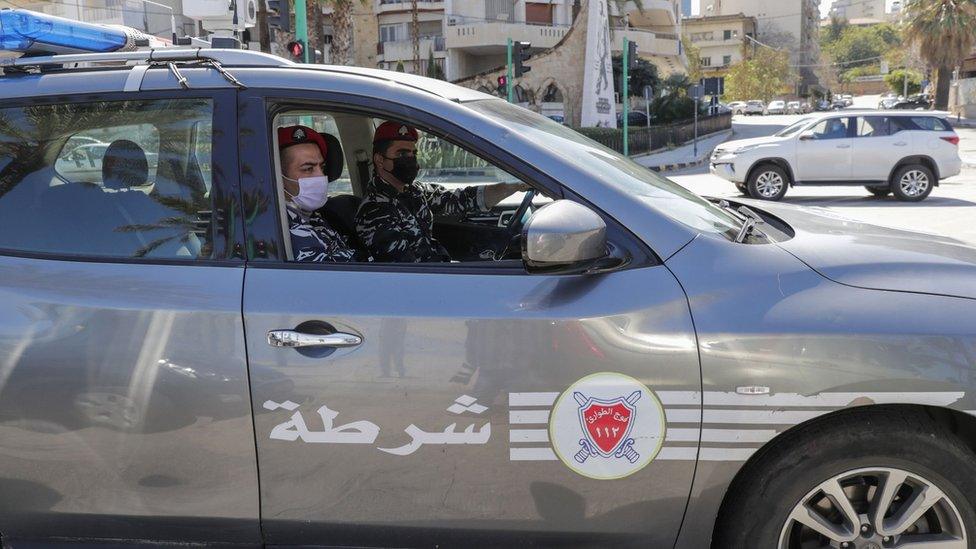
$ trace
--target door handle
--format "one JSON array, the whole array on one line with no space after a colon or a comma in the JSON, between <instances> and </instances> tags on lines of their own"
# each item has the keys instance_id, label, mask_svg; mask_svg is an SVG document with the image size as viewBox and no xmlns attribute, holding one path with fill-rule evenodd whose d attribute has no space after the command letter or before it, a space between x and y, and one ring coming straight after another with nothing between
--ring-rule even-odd
<instances>
[{"instance_id":1,"label":"door handle","mask_svg":"<svg viewBox=\"0 0 976 549\"><path fill-rule=\"evenodd\" d=\"M901 141L899 142L895 142L894 145L897 146L904 146L908 144L905 142L901 142Z\"/></svg>"},{"instance_id":2,"label":"door handle","mask_svg":"<svg viewBox=\"0 0 976 549\"><path fill-rule=\"evenodd\" d=\"M311 334L290 330L273 330L268 332L267 337L268 344L273 347L299 348L312 347L327 347L342 348L359 346L362 342L362 338L356 335L338 332L330 334Z\"/></svg>"},{"instance_id":3,"label":"door handle","mask_svg":"<svg viewBox=\"0 0 976 549\"><path fill-rule=\"evenodd\" d=\"M845 148L850 148L851 145L849 144L841 144L836 146L838 147L836 148L847 149Z\"/></svg>"}]
</instances>

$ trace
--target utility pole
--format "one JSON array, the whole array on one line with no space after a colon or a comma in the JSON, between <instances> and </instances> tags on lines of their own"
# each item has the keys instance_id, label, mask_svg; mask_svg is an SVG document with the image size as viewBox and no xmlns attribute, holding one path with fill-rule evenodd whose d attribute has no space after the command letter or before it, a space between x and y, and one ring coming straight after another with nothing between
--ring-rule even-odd
<instances>
[{"instance_id":1,"label":"utility pole","mask_svg":"<svg viewBox=\"0 0 976 549\"><path fill-rule=\"evenodd\" d=\"M306 0L295 0L295 32L296 40L303 44L303 62L308 63L309 59L309 50Z\"/></svg>"},{"instance_id":2,"label":"utility pole","mask_svg":"<svg viewBox=\"0 0 976 549\"><path fill-rule=\"evenodd\" d=\"M419 20L417 0L411 0L412 21L411 30L411 35L413 51L414 69L414 73L418 75L422 74L420 67L419 40Z\"/></svg>"},{"instance_id":3,"label":"utility pole","mask_svg":"<svg viewBox=\"0 0 976 549\"><path fill-rule=\"evenodd\" d=\"M506 81L507 101L512 104L513 101L513 85L514 81L513 68L513 42L511 38L507 38L507 61L506 68L507 66Z\"/></svg>"},{"instance_id":4,"label":"utility pole","mask_svg":"<svg viewBox=\"0 0 976 549\"><path fill-rule=\"evenodd\" d=\"M628 95L629 73L629 41L626 35L623 39L622 62L622 88L623 110L623 156L629 156L629 99Z\"/></svg>"}]
</instances>

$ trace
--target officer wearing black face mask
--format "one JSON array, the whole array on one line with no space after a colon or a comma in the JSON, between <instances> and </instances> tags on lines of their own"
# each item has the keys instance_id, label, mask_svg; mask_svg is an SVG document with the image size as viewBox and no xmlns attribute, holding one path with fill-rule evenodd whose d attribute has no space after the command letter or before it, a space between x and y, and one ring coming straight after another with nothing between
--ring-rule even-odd
<instances>
[{"instance_id":1,"label":"officer wearing black face mask","mask_svg":"<svg viewBox=\"0 0 976 549\"><path fill-rule=\"evenodd\" d=\"M452 216L488 211L504 198L515 192L528 189L527 185L502 183L484 186L475 186L450 191L439 185L415 181L420 169L416 156L417 131L413 127L389 121L380 125L374 134L373 149L374 176L368 185L361 205L356 216L357 234L377 262L444 262L452 260L446 250L433 236L434 215Z\"/></svg>"}]
</instances>

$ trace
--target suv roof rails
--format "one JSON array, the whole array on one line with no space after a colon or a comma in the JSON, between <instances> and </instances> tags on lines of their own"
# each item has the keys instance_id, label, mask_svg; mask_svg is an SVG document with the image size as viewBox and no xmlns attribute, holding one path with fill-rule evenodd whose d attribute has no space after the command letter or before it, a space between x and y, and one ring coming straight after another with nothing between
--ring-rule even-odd
<instances>
[{"instance_id":1,"label":"suv roof rails","mask_svg":"<svg viewBox=\"0 0 976 549\"><path fill-rule=\"evenodd\" d=\"M201 61L212 61L224 66L254 66L259 67L290 66L296 64L286 59L265 53L244 50L203 48L160 48L140 51L54 55L0 59L0 68L23 68L80 63L130 62L161 63L170 63Z\"/></svg>"}]
</instances>

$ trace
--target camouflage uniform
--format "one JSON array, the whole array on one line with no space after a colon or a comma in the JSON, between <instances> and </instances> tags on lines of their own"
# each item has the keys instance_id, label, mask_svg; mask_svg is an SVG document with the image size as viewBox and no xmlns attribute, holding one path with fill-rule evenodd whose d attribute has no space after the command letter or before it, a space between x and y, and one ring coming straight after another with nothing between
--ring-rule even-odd
<instances>
[{"instance_id":1,"label":"camouflage uniform","mask_svg":"<svg viewBox=\"0 0 976 549\"><path fill-rule=\"evenodd\" d=\"M484 186L477 186L449 191L442 186L429 183L415 182L405 186L401 193L378 177L374 177L369 184L365 196L356 216L356 230L362 241L376 261L391 262L446 262L451 260L449 253L433 235L434 215L453 216L487 211L484 200Z\"/></svg>"},{"instance_id":2,"label":"camouflage uniform","mask_svg":"<svg viewBox=\"0 0 976 549\"><path fill-rule=\"evenodd\" d=\"M286 208L289 219L289 229L294 259L300 262L335 262L358 261L366 259L365 255L350 247L345 238L330 227L316 211L308 215L289 203Z\"/></svg>"}]
</instances>

